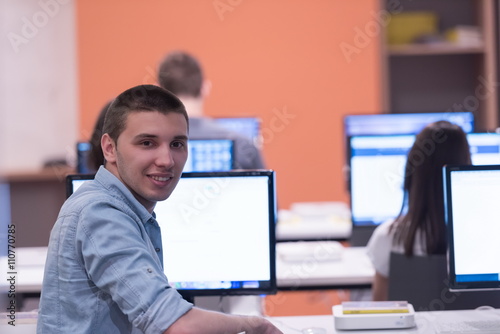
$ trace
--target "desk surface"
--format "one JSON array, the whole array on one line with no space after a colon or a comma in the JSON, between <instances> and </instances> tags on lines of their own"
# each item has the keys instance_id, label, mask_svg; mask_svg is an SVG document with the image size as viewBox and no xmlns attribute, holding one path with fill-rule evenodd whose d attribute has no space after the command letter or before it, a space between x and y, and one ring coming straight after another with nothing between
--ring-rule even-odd
<instances>
[{"instance_id":1,"label":"desk surface","mask_svg":"<svg viewBox=\"0 0 500 334\"><path fill-rule=\"evenodd\" d=\"M325 334L345 333L354 334L430 334L436 333L435 326L441 322L457 322L470 320L473 321L494 319L495 321L500 320L500 309L493 310L471 310L449 311L440 311L416 312L416 327L408 329L401 329L349 331L335 331L334 319L332 315L315 316L271 317L267 318L286 334L309 333L314 333L305 331L305 329L317 327L323 329Z\"/></svg>"},{"instance_id":2,"label":"desk surface","mask_svg":"<svg viewBox=\"0 0 500 334\"><path fill-rule=\"evenodd\" d=\"M338 259L329 260L322 256L322 245L326 242L317 242L317 254L316 259L312 258L306 258L296 261L285 261L280 255L280 244L277 245L276 274L279 288L295 289L306 288L332 288L363 287L370 286L375 272L364 247L344 247L341 252Z\"/></svg>"},{"instance_id":3,"label":"desk surface","mask_svg":"<svg viewBox=\"0 0 500 334\"><path fill-rule=\"evenodd\" d=\"M339 222L328 220L313 222L287 222L279 221L276 228L276 237L278 241L289 240L310 240L325 239L336 240L334 239L342 240L350 238L352 231L352 227L350 222L345 222L343 221Z\"/></svg>"},{"instance_id":4,"label":"desk surface","mask_svg":"<svg viewBox=\"0 0 500 334\"><path fill-rule=\"evenodd\" d=\"M276 229L276 237L278 241L289 240L310 240L327 239L331 240L338 239L342 240L347 239L351 236L352 225L349 208L347 204L340 202L305 202L303 203L293 203L290 210L280 210L278 213L278 223Z\"/></svg>"},{"instance_id":5,"label":"desk surface","mask_svg":"<svg viewBox=\"0 0 500 334\"><path fill-rule=\"evenodd\" d=\"M341 288L362 287L370 285L374 274L374 270L367 256L363 247L344 247L339 258L335 260L327 260L320 254L321 246L318 246L317 259L311 258L292 262L283 260L280 256L278 244L276 271L278 288L288 290L293 289L316 288ZM23 247L15 249L15 266L13 270L7 272L7 257L0 258L0 291L8 291L6 276L8 272L14 272L16 277L16 291L21 293L32 292L40 292L43 278L44 267L47 251L47 247ZM323 242L317 245L324 245Z\"/></svg>"},{"instance_id":6,"label":"desk surface","mask_svg":"<svg viewBox=\"0 0 500 334\"><path fill-rule=\"evenodd\" d=\"M63 165L58 166L46 167L38 170L24 171L15 171L8 173L4 173L0 175L0 179L10 182L27 182L50 181L54 181L61 182L63 185L67 175L76 173L75 168Z\"/></svg>"},{"instance_id":7,"label":"desk surface","mask_svg":"<svg viewBox=\"0 0 500 334\"><path fill-rule=\"evenodd\" d=\"M344 331L335 331L334 319L332 315L312 316L268 317L268 319L285 334L296 334L304 333L313 334L314 332L306 330L316 328L322 329L324 334L341 334L339 333L350 334L431 334L436 333L434 325L440 321L454 322L458 322L462 320L467 320L496 319L500 319L500 309L486 311L482 310L444 311L420 312L416 312L416 327L408 329L393 330L395 329L382 330ZM2 333L35 333L36 329L34 321L18 322L15 328L6 324L6 320L0 316L0 329Z\"/></svg>"}]
</instances>

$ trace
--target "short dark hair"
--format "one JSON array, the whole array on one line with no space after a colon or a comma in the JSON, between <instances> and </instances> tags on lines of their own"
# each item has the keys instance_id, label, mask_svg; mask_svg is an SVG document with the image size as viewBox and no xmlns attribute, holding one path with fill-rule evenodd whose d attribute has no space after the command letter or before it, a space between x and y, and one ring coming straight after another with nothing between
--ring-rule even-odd
<instances>
[{"instance_id":1,"label":"short dark hair","mask_svg":"<svg viewBox=\"0 0 500 334\"><path fill-rule=\"evenodd\" d=\"M172 93L158 86L152 85L139 85L124 91L113 100L106 113L103 126L103 133L107 133L113 141L117 142L118 138L125 128L128 115L133 112L151 112L156 111L166 115L170 113L178 113L184 116L189 125L188 116L184 106L180 100Z\"/></svg>"},{"instance_id":2,"label":"short dark hair","mask_svg":"<svg viewBox=\"0 0 500 334\"><path fill-rule=\"evenodd\" d=\"M204 78L202 67L196 58L186 52L176 51L175 52L169 53L160 64L158 72L158 81L160 86L170 91L176 95L180 96L199 97L201 93L201 90Z\"/></svg>"},{"instance_id":3,"label":"short dark hair","mask_svg":"<svg viewBox=\"0 0 500 334\"><path fill-rule=\"evenodd\" d=\"M413 255L413 248L416 241L416 233L419 229L423 234L426 244L424 248L427 254L445 254L447 245L444 216L444 202L442 168L445 164L467 165L471 164L470 148L465 133L460 126L451 123L447 121L439 121L428 125L417 135L414 143L408 154L405 170L404 183L404 188L405 197L402 209L393 226L395 230L395 243L404 245L405 254L409 256Z\"/></svg>"}]
</instances>

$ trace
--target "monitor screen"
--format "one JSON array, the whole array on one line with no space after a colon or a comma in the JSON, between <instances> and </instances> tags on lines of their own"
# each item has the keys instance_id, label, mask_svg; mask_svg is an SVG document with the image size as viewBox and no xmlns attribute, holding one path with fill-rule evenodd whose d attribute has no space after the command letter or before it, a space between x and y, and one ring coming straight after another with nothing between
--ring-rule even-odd
<instances>
[{"instance_id":1,"label":"monitor screen","mask_svg":"<svg viewBox=\"0 0 500 334\"><path fill-rule=\"evenodd\" d=\"M162 231L163 253L165 273L171 285L187 298L205 295L233 295L270 294L276 292L275 261L275 229L276 215L275 180L274 172L269 170L187 173L183 174L174 192L166 201L158 202L154 210ZM80 186L82 181L92 179L93 175L72 175L67 178L68 189Z\"/></svg>"},{"instance_id":2,"label":"monitor screen","mask_svg":"<svg viewBox=\"0 0 500 334\"><path fill-rule=\"evenodd\" d=\"M407 154L413 144L415 135L394 135L392 136L353 136L350 140L350 184L351 208L353 227L360 226L375 226L387 220L395 218L401 210L403 199L403 180ZM473 165L485 165L500 164L500 134L494 133L468 133L467 137L471 149L472 161Z\"/></svg>"},{"instance_id":3,"label":"monitor screen","mask_svg":"<svg viewBox=\"0 0 500 334\"><path fill-rule=\"evenodd\" d=\"M66 196L68 197L70 196L77 190L86 182L94 179L94 174L77 174L73 175L68 175L66 179Z\"/></svg>"},{"instance_id":4,"label":"monitor screen","mask_svg":"<svg viewBox=\"0 0 500 334\"><path fill-rule=\"evenodd\" d=\"M7 244L12 244L10 245L15 246L15 234L8 234L9 230L13 231L11 225L12 223L10 209L11 211L10 192L10 188L9 184L0 178L0 235L0 239L6 242L2 245L6 245L0 248L0 257L8 255L8 249ZM1 302L1 296L0 299Z\"/></svg>"},{"instance_id":5,"label":"monitor screen","mask_svg":"<svg viewBox=\"0 0 500 334\"><path fill-rule=\"evenodd\" d=\"M497 239L500 234L500 207L498 203L498 197L500 186L500 165L487 165L485 166L447 166L443 168L444 179L445 215L449 243L448 258L449 284L450 290L477 289L500 289L500 244Z\"/></svg>"},{"instance_id":6,"label":"monitor screen","mask_svg":"<svg viewBox=\"0 0 500 334\"><path fill-rule=\"evenodd\" d=\"M86 174L93 173L97 172L89 167L88 161L88 157L90 153L91 148L91 144L88 142L77 142L76 149L77 147L77 169L76 167L77 173Z\"/></svg>"},{"instance_id":7,"label":"monitor screen","mask_svg":"<svg viewBox=\"0 0 500 334\"><path fill-rule=\"evenodd\" d=\"M256 117L218 117L213 119L217 123L228 130L238 133L251 139L254 143L258 143L260 135L260 130L261 122L260 118Z\"/></svg>"},{"instance_id":8,"label":"monitor screen","mask_svg":"<svg viewBox=\"0 0 500 334\"><path fill-rule=\"evenodd\" d=\"M474 131L474 115L470 112L438 112L436 113L418 113L384 114L372 114L348 115L344 117L344 129L346 137L362 135L384 135L407 134L418 134L427 124L442 120L446 120L458 125L467 133Z\"/></svg>"},{"instance_id":9,"label":"monitor screen","mask_svg":"<svg viewBox=\"0 0 500 334\"><path fill-rule=\"evenodd\" d=\"M228 171L234 168L234 141L227 139L193 139L188 141L189 154L183 172L190 172L221 171Z\"/></svg>"}]
</instances>

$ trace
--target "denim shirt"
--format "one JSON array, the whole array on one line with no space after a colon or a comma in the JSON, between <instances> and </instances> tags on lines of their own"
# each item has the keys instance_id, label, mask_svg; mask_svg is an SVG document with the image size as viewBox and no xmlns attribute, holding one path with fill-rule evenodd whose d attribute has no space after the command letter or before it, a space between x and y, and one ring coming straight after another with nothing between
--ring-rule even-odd
<instances>
[{"instance_id":1,"label":"denim shirt","mask_svg":"<svg viewBox=\"0 0 500 334\"><path fill-rule=\"evenodd\" d=\"M93 180L84 184L64 203L54 226L51 232L46 263L40 303L37 333L162 333L174 322L192 308L192 304L185 301L175 289L171 288L163 271L160 228L154 217L138 202L127 188L112 173L101 167Z\"/></svg>"}]
</instances>

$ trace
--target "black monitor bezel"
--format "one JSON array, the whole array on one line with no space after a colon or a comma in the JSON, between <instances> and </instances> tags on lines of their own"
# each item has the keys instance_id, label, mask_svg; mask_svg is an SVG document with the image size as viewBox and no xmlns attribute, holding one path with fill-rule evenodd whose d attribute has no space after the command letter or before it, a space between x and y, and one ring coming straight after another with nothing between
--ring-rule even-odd
<instances>
[{"instance_id":1,"label":"black monitor bezel","mask_svg":"<svg viewBox=\"0 0 500 334\"><path fill-rule=\"evenodd\" d=\"M500 171L500 165L447 165L443 167L443 179L445 223L448 242L447 251L447 265L449 282L448 284L450 291L463 291L486 290L493 290L500 289L500 281L482 281L458 282L455 270L454 234L453 208L452 199L452 194L451 177L453 172L462 171L486 171L484 170Z\"/></svg>"},{"instance_id":2,"label":"black monitor bezel","mask_svg":"<svg viewBox=\"0 0 500 334\"><path fill-rule=\"evenodd\" d=\"M75 180L80 180L84 181L93 180L95 176L95 174L90 174L84 173L86 174L70 174L66 176L66 183L65 187L66 191L66 198L70 197L72 195L74 191L72 181Z\"/></svg>"}]
</instances>

